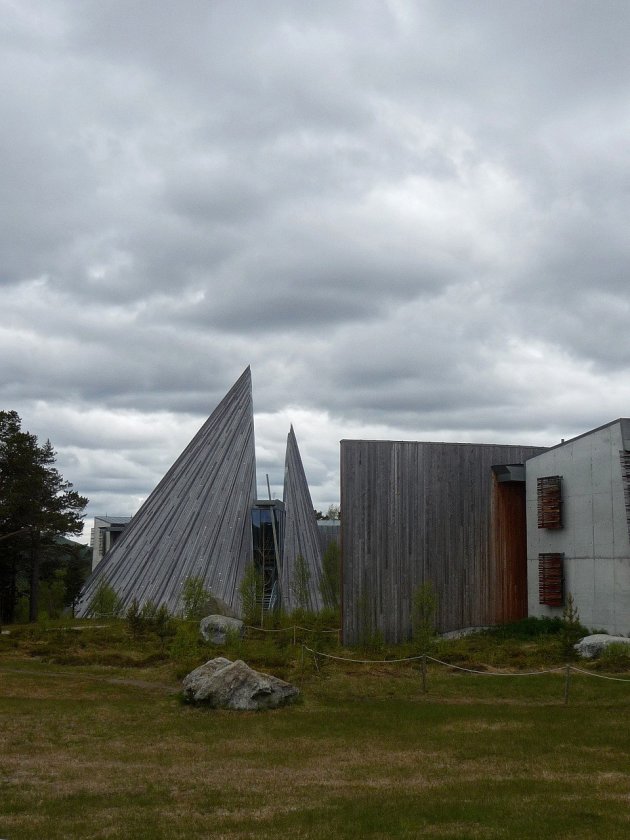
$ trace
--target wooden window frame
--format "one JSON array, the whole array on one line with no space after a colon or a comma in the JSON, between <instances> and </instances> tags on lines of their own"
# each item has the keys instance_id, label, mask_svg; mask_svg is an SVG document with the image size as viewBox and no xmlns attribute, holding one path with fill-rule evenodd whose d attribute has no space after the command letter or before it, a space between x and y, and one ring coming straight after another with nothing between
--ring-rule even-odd
<instances>
[{"instance_id":1,"label":"wooden window frame","mask_svg":"<svg viewBox=\"0 0 630 840\"><path fill-rule=\"evenodd\" d=\"M562 514L562 476L557 475L537 478L537 485L538 523L538 529L559 529L563 527Z\"/></svg>"},{"instance_id":2,"label":"wooden window frame","mask_svg":"<svg viewBox=\"0 0 630 840\"><path fill-rule=\"evenodd\" d=\"M541 553L538 555L539 561L539 603L551 607L560 607L564 606L564 553Z\"/></svg>"}]
</instances>

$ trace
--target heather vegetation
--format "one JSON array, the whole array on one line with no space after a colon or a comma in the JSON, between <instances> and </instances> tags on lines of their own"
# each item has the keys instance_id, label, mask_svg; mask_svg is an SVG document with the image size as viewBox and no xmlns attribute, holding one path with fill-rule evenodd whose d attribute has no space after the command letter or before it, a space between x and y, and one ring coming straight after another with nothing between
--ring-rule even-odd
<instances>
[{"instance_id":1,"label":"heather vegetation","mask_svg":"<svg viewBox=\"0 0 630 840\"><path fill-rule=\"evenodd\" d=\"M630 663L625 651L614 650L573 675L567 705L563 621L531 619L456 640L432 639L424 691L419 660L392 662L418 653L418 638L395 648L382 643L379 651L340 647L337 635L339 616L336 612L266 616L265 631L248 629L245 638L230 635L224 647L202 641L197 621L163 616L152 606L133 605L118 619L48 621L12 627L0 640L0 836L20 838L100 838L269 837L523 838L627 837L629 829L630 682L598 679L597 674L630 681ZM179 701L180 680L189 669L216 655L243 659L254 667L295 683L301 690L301 703L269 713L233 713L193 708ZM555 668L561 670L532 677L523 674ZM453 670L435 660L480 672ZM425 592L419 604L431 607ZM349 659L380 659L365 664Z\"/></svg>"}]
</instances>

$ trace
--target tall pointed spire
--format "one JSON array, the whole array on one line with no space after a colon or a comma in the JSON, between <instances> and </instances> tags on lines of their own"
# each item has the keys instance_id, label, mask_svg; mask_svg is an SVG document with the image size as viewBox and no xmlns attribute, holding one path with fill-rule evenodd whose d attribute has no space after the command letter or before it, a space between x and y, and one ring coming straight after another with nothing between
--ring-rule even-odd
<instances>
[{"instance_id":1,"label":"tall pointed spire","mask_svg":"<svg viewBox=\"0 0 630 840\"><path fill-rule=\"evenodd\" d=\"M182 585L187 578L200 578L211 593L231 607L239 610L238 587L245 568L252 561L251 508L256 496L255 455L251 372L248 366L132 519L120 538L97 567L83 589L78 615L85 615L100 583L104 581L116 591L126 607L135 596L141 603L151 600L157 605L165 604L173 613L179 610Z\"/></svg>"},{"instance_id":2,"label":"tall pointed spire","mask_svg":"<svg viewBox=\"0 0 630 840\"><path fill-rule=\"evenodd\" d=\"M305 474L293 427L291 426L288 436L285 462L284 503L286 513L284 543L282 558L281 584L282 602L286 609L291 610L301 606L318 612L323 606L321 591L322 569L322 552L317 523Z\"/></svg>"}]
</instances>

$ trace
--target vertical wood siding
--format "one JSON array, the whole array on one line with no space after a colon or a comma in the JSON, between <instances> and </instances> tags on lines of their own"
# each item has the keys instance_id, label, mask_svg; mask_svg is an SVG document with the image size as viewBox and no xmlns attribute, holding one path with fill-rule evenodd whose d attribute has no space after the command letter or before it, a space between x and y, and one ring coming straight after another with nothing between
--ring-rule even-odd
<instances>
[{"instance_id":1,"label":"vertical wood siding","mask_svg":"<svg viewBox=\"0 0 630 840\"><path fill-rule=\"evenodd\" d=\"M504 623L526 617L528 608L527 597L527 542L526 519L526 496L524 483L499 483L493 475L491 522L491 555L496 576L493 605L494 617L493 623Z\"/></svg>"},{"instance_id":2,"label":"vertical wood siding","mask_svg":"<svg viewBox=\"0 0 630 840\"><path fill-rule=\"evenodd\" d=\"M252 560L251 508L255 498L256 487L253 412L250 369L247 368L134 516L120 538L96 568L83 589L78 609L78 616L84 616L100 583L104 581L116 591L126 608L135 597L142 603L150 600L175 612L179 609L182 586L187 577L198 577L212 593L236 610L240 610L239 585L246 567Z\"/></svg>"},{"instance_id":3,"label":"vertical wood siding","mask_svg":"<svg viewBox=\"0 0 630 840\"><path fill-rule=\"evenodd\" d=\"M511 612L514 582L510 566L519 556L509 550L508 523L493 531L492 522L494 475L492 465L520 463L541 452L542 448L499 445L373 441L341 441L341 484L343 588L343 626L345 642L356 643L367 628L380 631L387 642L399 642L409 638L412 597L417 586L430 581L438 596L437 625L441 631L495 623ZM509 517L516 501L509 497L493 499L496 513ZM518 521L519 540L523 523Z\"/></svg>"},{"instance_id":4,"label":"vertical wood siding","mask_svg":"<svg viewBox=\"0 0 630 840\"><path fill-rule=\"evenodd\" d=\"M322 546L316 518L295 434L291 426L287 441L283 500L286 514L284 542L281 569L281 594L283 608L290 611L300 606L297 602L295 592L295 560L301 555L309 571L308 588L308 608L318 612L323 606L321 591L322 567Z\"/></svg>"}]
</instances>

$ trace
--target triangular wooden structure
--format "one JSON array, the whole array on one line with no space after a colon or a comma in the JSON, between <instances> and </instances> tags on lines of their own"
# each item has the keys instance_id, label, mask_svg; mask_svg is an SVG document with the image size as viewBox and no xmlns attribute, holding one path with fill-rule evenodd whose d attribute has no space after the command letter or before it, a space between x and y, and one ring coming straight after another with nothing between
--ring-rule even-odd
<instances>
[{"instance_id":1,"label":"triangular wooden structure","mask_svg":"<svg viewBox=\"0 0 630 840\"><path fill-rule=\"evenodd\" d=\"M281 595L283 608L288 611L301 607L317 612L323 608L322 587L322 548L314 509L294 431L291 425L287 440L284 487L285 529L281 568Z\"/></svg>"},{"instance_id":2,"label":"triangular wooden structure","mask_svg":"<svg viewBox=\"0 0 630 840\"><path fill-rule=\"evenodd\" d=\"M159 606L165 604L172 613L180 611L182 586L188 578L200 579L207 590L234 610L240 611L239 585L246 566L252 562L251 508L256 496L255 452L251 374L249 366L214 411L132 519L120 538L97 567L85 585L77 611L79 617L87 614L93 597L102 581L113 587L126 608L135 596L141 604L150 601Z\"/></svg>"}]
</instances>

